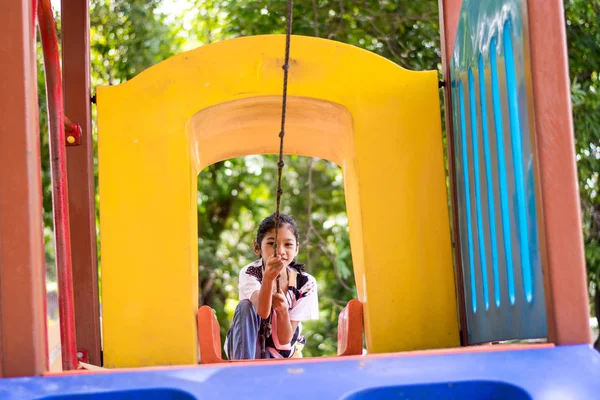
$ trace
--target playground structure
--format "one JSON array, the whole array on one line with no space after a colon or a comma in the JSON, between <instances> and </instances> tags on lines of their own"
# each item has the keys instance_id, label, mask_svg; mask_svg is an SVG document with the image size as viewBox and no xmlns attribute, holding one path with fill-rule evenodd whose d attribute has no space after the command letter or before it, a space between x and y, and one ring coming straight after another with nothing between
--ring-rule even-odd
<instances>
[{"instance_id":1,"label":"playground structure","mask_svg":"<svg viewBox=\"0 0 600 400\"><path fill-rule=\"evenodd\" d=\"M190 310L197 309L197 204L197 173L214 162L245 155L277 152L278 141L271 139L280 118L281 97L272 95L281 89L279 57L285 45L283 36L259 36L216 43L178 56L149 69L123 85L98 88L100 226L102 259L104 364L111 367L130 367L150 364L187 364L197 362L196 325ZM290 77L285 149L287 153L324 158L336 162L343 170L353 258L359 300L364 304L367 348L370 353L459 346L459 340L441 138L437 77L435 72L409 72L380 57L351 46L316 38L293 37L293 61ZM380 220L394 226L399 235L380 235ZM400 262L389 249L400 246L406 261ZM396 308L389 298L403 298L408 307ZM381 207L382 197L394 198L394 207ZM160 229L145 226L149 214ZM379 289L391 280L398 283L384 291ZM405 156L399 156L405 146L412 150ZM360 85L340 84L354 80L364 83ZM419 279L421 273L438 279ZM386 185L396 179L403 184ZM167 265L169 280L163 279ZM419 304L430 311L423 314Z\"/></svg>"},{"instance_id":2,"label":"playground structure","mask_svg":"<svg viewBox=\"0 0 600 400\"><path fill-rule=\"evenodd\" d=\"M64 162L68 172L68 207L63 208L63 269L59 269L64 368L74 370L56 375L47 373L41 225L39 159L36 136L34 30L35 1L9 0L8 24L1 28L3 37L14 38L0 48L2 58L16 60L1 67L8 79L0 105L0 189L0 212L0 240L0 377L0 394L7 398L121 398L132 397L192 399L221 393L247 395L248 385L255 385L257 397L274 396L286 387L301 385L318 397L357 398L404 394L415 396L452 395L473 398L548 398L549 393L585 399L600 389L599 355L590 347L587 293L579 212L562 1L535 0L439 1L452 216L448 216L436 71L410 72L372 53L334 41L296 36L292 38L286 153L326 158L342 166L358 297L340 317L338 358L195 366L219 362L220 344L210 310L197 310L197 173L207 165L236 156L276 153L283 36L275 35L241 38L202 47L161 62L123 85L97 88L103 319L100 327L94 219L87 1L62 0L63 71L68 135L57 135L67 152L52 159ZM516 339L545 339L543 344L476 346ZM101 372L75 370L78 352L82 361L109 369ZM47 2L42 1L39 13L41 32L48 28ZM363 328L369 356L359 355ZM391 224L397 235L378 235ZM147 214L153 213L153 228L145 224ZM262 383L252 382L251 376L264 376ZM24 381L9 377L38 376ZM62 127L62 116L53 124Z\"/></svg>"}]
</instances>

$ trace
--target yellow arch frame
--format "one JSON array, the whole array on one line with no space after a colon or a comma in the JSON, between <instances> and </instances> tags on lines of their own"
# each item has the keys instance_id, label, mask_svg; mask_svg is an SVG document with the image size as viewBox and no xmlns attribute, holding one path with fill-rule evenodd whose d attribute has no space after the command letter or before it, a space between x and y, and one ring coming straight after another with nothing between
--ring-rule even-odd
<instances>
[{"instance_id":1,"label":"yellow arch frame","mask_svg":"<svg viewBox=\"0 0 600 400\"><path fill-rule=\"evenodd\" d=\"M104 364L109 368L194 363L198 362L195 320L197 305L197 172L219 160L247 155L277 153L284 36L271 35L241 38L208 45L164 61L122 85L98 88L99 166ZM364 303L367 347L370 353L375 353L459 346L458 322L445 185L437 72L410 72L381 57L355 47L323 39L292 36L286 153L327 158L343 168L354 267L359 299Z\"/></svg>"}]
</instances>

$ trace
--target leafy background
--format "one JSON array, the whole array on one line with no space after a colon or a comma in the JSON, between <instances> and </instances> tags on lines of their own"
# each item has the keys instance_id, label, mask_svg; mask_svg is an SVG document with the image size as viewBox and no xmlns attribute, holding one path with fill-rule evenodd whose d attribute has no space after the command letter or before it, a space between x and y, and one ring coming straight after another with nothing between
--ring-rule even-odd
<instances>
[{"instance_id":1,"label":"leafy background","mask_svg":"<svg viewBox=\"0 0 600 400\"><path fill-rule=\"evenodd\" d=\"M145 69L180 52L213 42L241 36L284 32L285 0L91 0L91 42L92 86L117 84L127 81ZM253 259L252 245L257 225L261 219L273 212L276 175L276 157L255 155L219 162L205 169L198 175L198 186L206 189L198 196L198 215L199 303L212 306L216 311L224 336L237 301L237 276L240 268ZM348 300L356 296L346 216L342 173L338 166L326 160L293 156L286 158L284 181L283 212L292 214L299 223L302 249L299 259L319 281L321 319L305 325L308 342L304 352L307 356L332 355L336 352L337 316ZM437 0L295 0L293 32L302 35L322 37L355 45L381 55L408 69L441 71L438 11ZM593 313L600 311L599 283L600 263L600 204L599 195L600 147L600 0L566 0L565 4L578 171L590 299ZM56 319L56 276L54 252L46 109L41 54L38 48L38 71L44 205L44 231L51 318Z\"/></svg>"}]
</instances>

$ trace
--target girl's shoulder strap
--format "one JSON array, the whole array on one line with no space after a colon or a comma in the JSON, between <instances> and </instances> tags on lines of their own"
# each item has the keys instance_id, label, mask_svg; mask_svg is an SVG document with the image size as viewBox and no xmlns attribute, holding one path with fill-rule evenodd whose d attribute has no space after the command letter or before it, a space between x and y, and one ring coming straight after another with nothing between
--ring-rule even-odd
<instances>
[{"instance_id":1,"label":"girl's shoulder strap","mask_svg":"<svg viewBox=\"0 0 600 400\"><path fill-rule=\"evenodd\" d=\"M293 268L288 268L288 272L289 276L288 281L288 286L291 287L298 288L297 285L298 272Z\"/></svg>"}]
</instances>

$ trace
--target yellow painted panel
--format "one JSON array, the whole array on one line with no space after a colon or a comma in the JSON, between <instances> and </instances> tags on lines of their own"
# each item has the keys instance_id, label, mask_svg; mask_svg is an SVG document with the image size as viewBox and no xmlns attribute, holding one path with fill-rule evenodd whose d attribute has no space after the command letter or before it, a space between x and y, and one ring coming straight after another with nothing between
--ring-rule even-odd
<instances>
[{"instance_id":1,"label":"yellow painted panel","mask_svg":"<svg viewBox=\"0 0 600 400\"><path fill-rule=\"evenodd\" d=\"M284 36L268 35L219 42L179 55L150 68L126 84L98 89L99 165L103 306L104 359L107 367L197 363L197 347L194 321L197 304L197 222L196 217L197 171L219 160L251 154L277 153ZM343 168L354 268L360 300L364 302L368 351L374 353L458 346L459 340L441 138L437 72L410 72L378 56L355 47L322 39L293 36L291 51L289 118L285 153L328 158Z\"/></svg>"}]
</instances>

